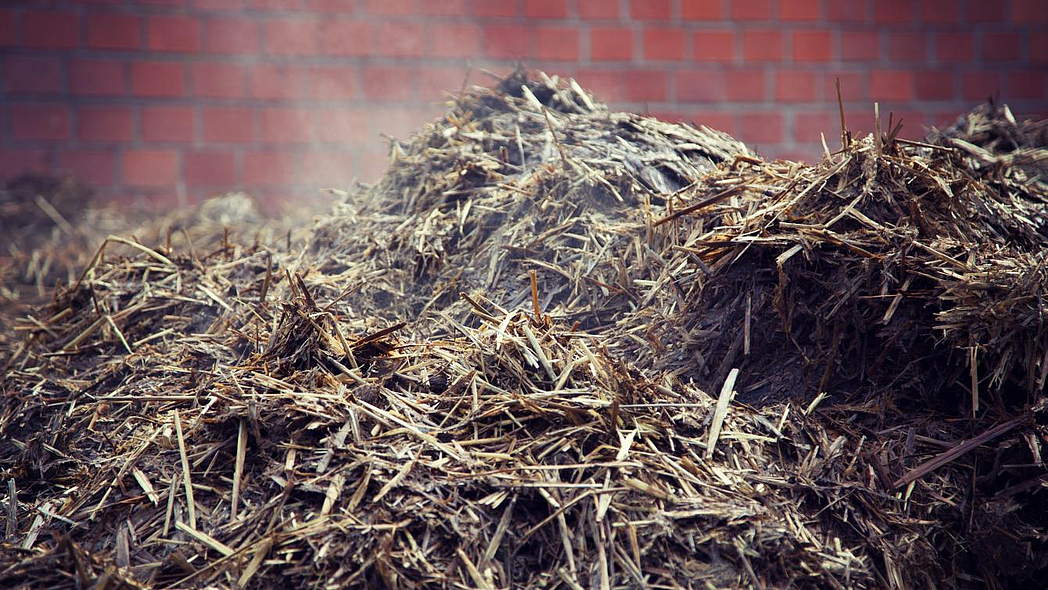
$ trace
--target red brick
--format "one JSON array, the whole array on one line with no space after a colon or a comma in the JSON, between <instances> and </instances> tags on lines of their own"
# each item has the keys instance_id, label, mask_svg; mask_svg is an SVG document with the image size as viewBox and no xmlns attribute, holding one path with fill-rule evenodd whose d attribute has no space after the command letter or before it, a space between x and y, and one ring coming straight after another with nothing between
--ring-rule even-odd
<instances>
[{"instance_id":1,"label":"red brick","mask_svg":"<svg viewBox=\"0 0 1048 590\"><path fill-rule=\"evenodd\" d=\"M369 13L373 14L391 16L406 16L414 14L418 12L418 1L424 2L427 0L367 0L366 9Z\"/></svg>"},{"instance_id":2,"label":"red brick","mask_svg":"<svg viewBox=\"0 0 1048 590\"><path fill-rule=\"evenodd\" d=\"M676 123L680 123L685 122L686 117L683 113L673 110L663 110L651 110L645 113L645 115L662 121Z\"/></svg>"},{"instance_id":3,"label":"red brick","mask_svg":"<svg viewBox=\"0 0 1048 590\"><path fill-rule=\"evenodd\" d=\"M743 31L743 59L748 62L761 61L782 61L782 36L779 31L768 29L751 29Z\"/></svg>"},{"instance_id":4,"label":"red brick","mask_svg":"<svg viewBox=\"0 0 1048 590\"><path fill-rule=\"evenodd\" d=\"M416 109L398 108L371 109L372 124L382 136L404 139L410 138L420 125L424 118Z\"/></svg>"},{"instance_id":5,"label":"red brick","mask_svg":"<svg viewBox=\"0 0 1048 590\"><path fill-rule=\"evenodd\" d=\"M357 171L360 177L366 181L374 181L380 178L390 166L390 158L387 152L375 150L369 150L359 155Z\"/></svg>"},{"instance_id":6,"label":"red brick","mask_svg":"<svg viewBox=\"0 0 1048 590\"><path fill-rule=\"evenodd\" d=\"M297 99L305 96L305 88L306 74L304 70L294 66L258 64L249 70L249 83L250 95L255 98L268 99Z\"/></svg>"},{"instance_id":7,"label":"red brick","mask_svg":"<svg viewBox=\"0 0 1048 590\"><path fill-rule=\"evenodd\" d=\"M319 28L318 21L311 19L299 19L290 18L278 20L270 20L265 23L265 40L267 53L278 55L291 55L300 56L316 54L318 50L317 41L319 34Z\"/></svg>"},{"instance_id":8,"label":"red brick","mask_svg":"<svg viewBox=\"0 0 1048 590\"><path fill-rule=\"evenodd\" d=\"M580 53L580 36L577 27L546 26L535 29L535 55L538 59L558 61L578 61Z\"/></svg>"},{"instance_id":9,"label":"red brick","mask_svg":"<svg viewBox=\"0 0 1048 590\"><path fill-rule=\"evenodd\" d=\"M134 136L133 112L129 107L107 106L85 106L77 109L77 118L78 136L81 141L90 142L126 142L132 140Z\"/></svg>"},{"instance_id":10,"label":"red brick","mask_svg":"<svg viewBox=\"0 0 1048 590\"><path fill-rule=\"evenodd\" d=\"M601 19L615 19L619 17L619 6L618 2L603 0L578 0L578 6L579 16L584 19L590 19L594 20Z\"/></svg>"},{"instance_id":11,"label":"red brick","mask_svg":"<svg viewBox=\"0 0 1048 590\"><path fill-rule=\"evenodd\" d=\"M870 99L880 101L888 101L895 100L899 101L912 100L914 96L914 76L912 72L899 70L873 70L870 75Z\"/></svg>"},{"instance_id":12,"label":"red brick","mask_svg":"<svg viewBox=\"0 0 1048 590\"><path fill-rule=\"evenodd\" d=\"M1004 22L1007 10L1002 9L1003 4L995 2L969 2L967 5L967 18L970 22L977 23L999 23Z\"/></svg>"},{"instance_id":13,"label":"red brick","mask_svg":"<svg viewBox=\"0 0 1048 590\"><path fill-rule=\"evenodd\" d=\"M852 70L843 71L839 70L832 70L824 73L824 95L829 102L835 102L837 95L836 83L839 79L842 100L849 101L867 100L868 96L867 87L868 75L864 70L863 72Z\"/></svg>"},{"instance_id":14,"label":"red brick","mask_svg":"<svg viewBox=\"0 0 1048 590\"><path fill-rule=\"evenodd\" d=\"M781 143L783 139L783 116L778 113L770 113L757 112L744 114L740 118L740 139L747 142L760 143Z\"/></svg>"},{"instance_id":15,"label":"red brick","mask_svg":"<svg viewBox=\"0 0 1048 590\"><path fill-rule=\"evenodd\" d=\"M45 173L49 171L48 156L44 150L19 148L21 149L0 149L0 178L10 178L28 172Z\"/></svg>"},{"instance_id":16,"label":"red brick","mask_svg":"<svg viewBox=\"0 0 1048 590\"><path fill-rule=\"evenodd\" d=\"M108 186L114 183L115 176L116 158L114 152L110 150L73 150L60 152L56 171L70 174L78 179L91 184Z\"/></svg>"},{"instance_id":17,"label":"red brick","mask_svg":"<svg viewBox=\"0 0 1048 590\"><path fill-rule=\"evenodd\" d=\"M17 41L17 32L14 12L7 10L0 10L0 47L5 47L14 46Z\"/></svg>"},{"instance_id":18,"label":"red brick","mask_svg":"<svg viewBox=\"0 0 1048 590\"><path fill-rule=\"evenodd\" d=\"M310 87L312 98L323 100L348 100L358 98L359 92L358 67L353 65L345 66L315 66L309 72Z\"/></svg>"},{"instance_id":19,"label":"red brick","mask_svg":"<svg viewBox=\"0 0 1048 590\"><path fill-rule=\"evenodd\" d=\"M265 11L297 11L304 8L304 0L247 0L249 7Z\"/></svg>"},{"instance_id":20,"label":"red brick","mask_svg":"<svg viewBox=\"0 0 1048 590\"><path fill-rule=\"evenodd\" d=\"M817 93L820 87L817 83L816 73L809 71L787 70L780 70L775 73L775 100L782 102L812 102L820 98Z\"/></svg>"},{"instance_id":21,"label":"red brick","mask_svg":"<svg viewBox=\"0 0 1048 590\"><path fill-rule=\"evenodd\" d=\"M177 97L185 94L185 67L182 63L164 62L132 62L131 67L131 92L137 96L154 97Z\"/></svg>"},{"instance_id":22,"label":"red brick","mask_svg":"<svg viewBox=\"0 0 1048 590\"><path fill-rule=\"evenodd\" d=\"M911 0L874 0L874 18L877 23L890 24L897 24L908 23L914 20L914 6Z\"/></svg>"},{"instance_id":23,"label":"red brick","mask_svg":"<svg viewBox=\"0 0 1048 590\"><path fill-rule=\"evenodd\" d=\"M484 51L486 56L493 58L516 59L531 57L531 48L534 37L528 28L521 26L499 25L490 25L485 27Z\"/></svg>"},{"instance_id":24,"label":"red brick","mask_svg":"<svg viewBox=\"0 0 1048 590\"><path fill-rule=\"evenodd\" d=\"M424 31L422 25L400 22L395 23L382 23L376 26L375 34L371 36L372 46L371 55L390 57L412 57L417 58L422 56L423 39Z\"/></svg>"},{"instance_id":25,"label":"red brick","mask_svg":"<svg viewBox=\"0 0 1048 590\"><path fill-rule=\"evenodd\" d=\"M191 75L193 92L195 96L211 98L237 98L245 95L245 71L243 67L237 64L206 62L199 62L191 65Z\"/></svg>"},{"instance_id":26,"label":"red brick","mask_svg":"<svg viewBox=\"0 0 1048 590\"><path fill-rule=\"evenodd\" d=\"M343 152L309 152L304 154L300 166L302 178L311 186L319 187L346 186L355 178L356 165L354 154Z\"/></svg>"},{"instance_id":27,"label":"red brick","mask_svg":"<svg viewBox=\"0 0 1048 590\"><path fill-rule=\"evenodd\" d=\"M704 126L731 134L735 134L737 130L736 116L730 112L716 111L698 111L692 112L688 119L695 127Z\"/></svg>"},{"instance_id":28,"label":"red brick","mask_svg":"<svg viewBox=\"0 0 1048 590\"><path fill-rule=\"evenodd\" d=\"M701 62L721 62L732 63L735 58L735 35L732 30L704 30L696 32L692 38L693 48L693 60Z\"/></svg>"},{"instance_id":29,"label":"red brick","mask_svg":"<svg viewBox=\"0 0 1048 590\"><path fill-rule=\"evenodd\" d=\"M577 72L576 79L581 86L592 93L599 101L614 102L625 100L625 82L624 77L618 70L600 70L584 69Z\"/></svg>"},{"instance_id":30,"label":"red brick","mask_svg":"<svg viewBox=\"0 0 1048 590\"><path fill-rule=\"evenodd\" d=\"M630 61L633 56L633 32L630 28L610 27L593 27L590 32L590 56L593 61Z\"/></svg>"},{"instance_id":31,"label":"red brick","mask_svg":"<svg viewBox=\"0 0 1048 590\"><path fill-rule=\"evenodd\" d=\"M373 136L369 129L372 116L369 109L314 109L310 110L313 137L320 142L344 144L359 144L372 140Z\"/></svg>"},{"instance_id":32,"label":"red brick","mask_svg":"<svg viewBox=\"0 0 1048 590\"><path fill-rule=\"evenodd\" d=\"M173 150L133 150L124 152L122 165L123 179L127 185L139 187L168 187L173 185L179 180L179 163L178 152Z\"/></svg>"},{"instance_id":33,"label":"red brick","mask_svg":"<svg viewBox=\"0 0 1048 590\"><path fill-rule=\"evenodd\" d=\"M86 43L89 48L115 50L135 50L141 48L141 19L137 16L122 14L102 13L104 14L89 14L86 18Z\"/></svg>"},{"instance_id":34,"label":"red brick","mask_svg":"<svg viewBox=\"0 0 1048 590\"><path fill-rule=\"evenodd\" d=\"M413 79L416 74L415 70L410 68L369 66L364 69L364 93L366 98L376 100L408 100L413 97L415 90Z\"/></svg>"},{"instance_id":35,"label":"red brick","mask_svg":"<svg viewBox=\"0 0 1048 590\"><path fill-rule=\"evenodd\" d=\"M91 60L72 60L69 66L69 84L71 93L75 95L111 96L123 94L125 90L124 73L124 64L120 62Z\"/></svg>"},{"instance_id":36,"label":"red brick","mask_svg":"<svg viewBox=\"0 0 1048 590\"><path fill-rule=\"evenodd\" d=\"M241 11L244 7L244 0L191 0L191 5L195 8L207 11Z\"/></svg>"},{"instance_id":37,"label":"red brick","mask_svg":"<svg viewBox=\"0 0 1048 590\"><path fill-rule=\"evenodd\" d=\"M625 73L625 98L630 101L643 102L665 102L668 97L668 78L664 72L654 71L632 70Z\"/></svg>"},{"instance_id":38,"label":"red brick","mask_svg":"<svg viewBox=\"0 0 1048 590\"><path fill-rule=\"evenodd\" d=\"M645 28L643 35L644 56L646 60L661 61L669 60L679 61L685 58L685 32L680 28L656 27L654 28Z\"/></svg>"},{"instance_id":39,"label":"red brick","mask_svg":"<svg viewBox=\"0 0 1048 590\"><path fill-rule=\"evenodd\" d=\"M949 33L938 35L935 42L937 62L942 63L970 62L974 57L974 36L969 33Z\"/></svg>"},{"instance_id":40,"label":"red brick","mask_svg":"<svg viewBox=\"0 0 1048 590\"><path fill-rule=\"evenodd\" d=\"M188 186L204 186L227 187L235 184L236 180L233 154L226 152L202 151L186 152L183 157L184 172L183 177Z\"/></svg>"},{"instance_id":41,"label":"red brick","mask_svg":"<svg viewBox=\"0 0 1048 590\"><path fill-rule=\"evenodd\" d=\"M141 112L141 129L142 139L148 142L193 142L194 134L193 112L191 108L178 106L156 106L143 108Z\"/></svg>"},{"instance_id":42,"label":"red brick","mask_svg":"<svg viewBox=\"0 0 1048 590\"><path fill-rule=\"evenodd\" d=\"M839 113L835 110L820 112L796 113L793 116L792 134L795 141L802 142L821 142L821 136L825 135L827 143L833 150L835 140L839 145L840 125Z\"/></svg>"},{"instance_id":43,"label":"red brick","mask_svg":"<svg viewBox=\"0 0 1048 590\"><path fill-rule=\"evenodd\" d=\"M252 119L252 110L247 108L204 107L201 113L202 129L202 138L205 142L228 143L247 143L253 141L254 137Z\"/></svg>"},{"instance_id":44,"label":"red brick","mask_svg":"<svg viewBox=\"0 0 1048 590\"><path fill-rule=\"evenodd\" d=\"M568 16L567 0L525 0L525 15L527 18L544 19L562 19Z\"/></svg>"},{"instance_id":45,"label":"red brick","mask_svg":"<svg viewBox=\"0 0 1048 590\"><path fill-rule=\"evenodd\" d=\"M60 60L54 58L32 57L20 57L10 56L5 60L4 81L6 91L12 93L49 94L62 92L62 65Z\"/></svg>"},{"instance_id":46,"label":"red brick","mask_svg":"<svg viewBox=\"0 0 1048 590\"><path fill-rule=\"evenodd\" d=\"M1044 63L1048 62L1048 32L1042 33L1034 32L1030 34L1030 56L1032 61L1040 63Z\"/></svg>"},{"instance_id":47,"label":"red brick","mask_svg":"<svg viewBox=\"0 0 1048 590\"><path fill-rule=\"evenodd\" d=\"M770 0L733 0L730 4L731 15L732 19L749 21L768 20L771 14Z\"/></svg>"},{"instance_id":48,"label":"red brick","mask_svg":"<svg viewBox=\"0 0 1048 590\"><path fill-rule=\"evenodd\" d=\"M957 0L922 0L919 2L920 8L920 17L922 22L943 24L950 23L957 23L960 18L960 9ZM969 3L969 11L971 11L971 3Z\"/></svg>"},{"instance_id":49,"label":"red brick","mask_svg":"<svg viewBox=\"0 0 1048 590\"><path fill-rule=\"evenodd\" d=\"M820 9L821 0L780 0L779 14L780 18L785 21L817 21L821 18Z\"/></svg>"},{"instance_id":50,"label":"red brick","mask_svg":"<svg viewBox=\"0 0 1048 590\"><path fill-rule=\"evenodd\" d=\"M992 61L1018 61L1020 58L1020 35L1017 33L987 33L983 35L982 44L982 55L984 59ZM1031 52L1033 52L1033 46L1034 42L1031 38Z\"/></svg>"},{"instance_id":51,"label":"red brick","mask_svg":"<svg viewBox=\"0 0 1048 590\"><path fill-rule=\"evenodd\" d=\"M887 48L888 58L893 61L927 63L927 41L928 35L924 33L887 32L884 44Z\"/></svg>"},{"instance_id":52,"label":"red brick","mask_svg":"<svg viewBox=\"0 0 1048 590\"><path fill-rule=\"evenodd\" d=\"M10 117L12 121L16 139L68 139L70 134L69 109L64 105L13 105L10 109Z\"/></svg>"},{"instance_id":53,"label":"red brick","mask_svg":"<svg viewBox=\"0 0 1048 590\"><path fill-rule=\"evenodd\" d=\"M255 22L244 19L222 18L212 18L207 24L205 36L205 44L207 51L215 53L230 54L252 54L257 52L259 48L259 28Z\"/></svg>"},{"instance_id":54,"label":"red brick","mask_svg":"<svg viewBox=\"0 0 1048 590\"><path fill-rule=\"evenodd\" d=\"M1012 0L1011 5L1011 21L1020 24L1034 23L1041 24L1048 23L1048 10L1046 10L1043 0Z\"/></svg>"},{"instance_id":55,"label":"red brick","mask_svg":"<svg viewBox=\"0 0 1048 590\"><path fill-rule=\"evenodd\" d=\"M725 80L724 73L720 71L698 71L690 69L676 73L676 97L678 102L719 102L724 100L726 96L725 89Z\"/></svg>"},{"instance_id":56,"label":"red brick","mask_svg":"<svg viewBox=\"0 0 1048 590\"><path fill-rule=\"evenodd\" d=\"M868 22L869 18L869 9L868 0L827 0L827 14L828 20L835 22Z\"/></svg>"},{"instance_id":57,"label":"red brick","mask_svg":"<svg viewBox=\"0 0 1048 590\"><path fill-rule=\"evenodd\" d=\"M251 186L276 186L293 184L295 176L296 167L293 153L272 151L245 152L243 162L243 171L244 183Z\"/></svg>"},{"instance_id":58,"label":"red brick","mask_svg":"<svg viewBox=\"0 0 1048 590\"><path fill-rule=\"evenodd\" d=\"M447 113L447 96L450 91L456 94L461 86L461 80L463 76L459 75L455 80L454 90L449 90L447 86L440 86L438 91L444 94L444 104L434 101L414 107L420 119L419 125L425 122L442 120ZM424 83L430 84L429 89L438 88L431 82L426 82L426 78L425 71L432 69L427 67L419 81L420 86ZM447 68L450 70L459 68Z\"/></svg>"},{"instance_id":59,"label":"red brick","mask_svg":"<svg viewBox=\"0 0 1048 590\"><path fill-rule=\"evenodd\" d=\"M421 14L429 16L467 16L469 13L466 0L426 0L421 3L420 10ZM334 0L339 3L344 3L344 0Z\"/></svg>"},{"instance_id":60,"label":"red brick","mask_svg":"<svg viewBox=\"0 0 1048 590\"><path fill-rule=\"evenodd\" d=\"M198 18L176 16L151 17L148 22L148 48L155 51L184 52L195 52L201 49L201 24Z\"/></svg>"},{"instance_id":61,"label":"red brick","mask_svg":"<svg viewBox=\"0 0 1048 590\"><path fill-rule=\"evenodd\" d=\"M980 101L985 100L1001 91L1003 87L1001 74L997 71L974 71L963 73L961 82L962 94L963 99L971 101L978 100Z\"/></svg>"},{"instance_id":62,"label":"red brick","mask_svg":"<svg viewBox=\"0 0 1048 590\"><path fill-rule=\"evenodd\" d=\"M488 17L508 17L517 15L517 0L484 0L484 1L474 1L474 11L477 16Z\"/></svg>"},{"instance_id":63,"label":"red brick","mask_svg":"<svg viewBox=\"0 0 1048 590\"><path fill-rule=\"evenodd\" d=\"M1040 100L1045 98L1046 94L1046 76L1044 71L1039 71L1027 70L1029 71L1010 72L1006 75L1007 91L1002 97L1006 100Z\"/></svg>"},{"instance_id":64,"label":"red brick","mask_svg":"<svg viewBox=\"0 0 1048 590\"><path fill-rule=\"evenodd\" d=\"M168 7L180 7L185 6L186 0L138 0L139 3L147 5L163 6Z\"/></svg>"},{"instance_id":65,"label":"red brick","mask_svg":"<svg viewBox=\"0 0 1048 590\"><path fill-rule=\"evenodd\" d=\"M924 134L923 126L926 116L924 112L914 111L899 111L891 109L886 112L881 110L882 124L882 132L885 132L889 124L894 127L897 124L901 124L901 131L898 136L907 139L920 139Z\"/></svg>"},{"instance_id":66,"label":"red brick","mask_svg":"<svg viewBox=\"0 0 1048 590\"><path fill-rule=\"evenodd\" d=\"M722 2L719 0L681 0L681 17L685 20L718 21L722 19L724 15L722 8Z\"/></svg>"},{"instance_id":67,"label":"red brick","mask_svg":"<svg viewBox=\"0 0 1048 590\"><path fill-rule=\"evenodd\" d=\"M24 47L38 49L71 49L77 47L80 42L78 15L69 12L31 11L22 14L22 43Z\"/></svg>"},{"instance_id":68,"label":"red brick","mask_svg":"<svg viewBox=\"0 0 1048 590\"><path fill-rule=\"evenodd\" d=\"M870 31L846 31L840 33L840 56L843 61L874 61L878 59L880 51L880 37L876 32Z\"/></svg>"},{"instance_id":69,"label":"red brick","mask_svg":"<svg viewBox=\"0 0 1048 590\"><path fill-rule=\"evenodd\" d=\"M631 10L631 15L634 19L643 20L667 20L671 18L671 0L634 0L630 2Z\"/></svg>"},{"instance_id":70,"label":"red brick","mask_svg":"<svg viewBox=\"0 0 1048 590\"><path fill-rule=\"evenodd\" d=\"M326 20L321 23L319 34L320 50L324 55L341 56L367 56L369 52L370 31L367 24L359 21L341 20Z\"/></svg>"},{"instance_id":71,"label":"red brick","mask_svg":"<svg viewBox=\"0 0 1048 590\"><path fill-rule=\"evenodd\" d=\"M811 145L809 146L800 146L796 147L782 146L765 149L765 157L774 161L775 160L793 162L811 163L821 161L822 155L821 145Z\"/></svg>"},{"instance_id":72,"label":"red brick","mask_svg":"<svg viewBox=\"0 0 1048 590\"><path fill-rule=\"evenodd\" d=\"M481 37L482 32L479 26L472 24L462 24L456 23L444 24L434 23L428 26L430 33L430 39L429 54L435 57L473 57L480 55Z\"/></svg>"},{"instance_id":73,"label":"red brick","mask_svg":"<svg viewBox=\"0 0 1048 590\"><path fill-rule=\"evenodd\" d=\"M832 40L830 31L818 30L798 31L793 32L792 44L793 60L800 62L826 62L832 60Z\"/></svg>"},{"instance_id":74,"label":"red brick","mask_svg":"<svg viewBox=\"0 0 1048 590\"><path fill-rule=\"evenodd\" d=\"M917 71L915 78L915 88L917 100L949 100L955 98L955 74L945 71Z\"/></svg>"},{"instance_id":75,"label":"red brick","mask_svg":"<svg viewBox=\"0 0 1048 590\"><path fill-rule=\"evenodd\" d=\"M943 111L931 113L930 116L933 125L940 129L952 125L957 120L959 113L956 111L951 110L943 112Z\"/></svg>"},{"instance_id":76,"label":"red brick","mask_svg":"<svg viewBox=\"0 0 1048 590\"><path fill-rule=\"evenodd\" d=\"M505 78L515 71L517 64L506 62L501 62L488 60L484 62L485 78L489 74L497 79Z\"/></svg>"},{"instance_id":77,"label":"red brick","mask_svg":"<svg viewBox=\"0 0 1048 590\"><path fill-rule=\"evenodd\" d=\"M763 71L756 69L730 69L725 72L726 93L729 100L734 101L763 101L767 98L766 91L765 75Z\"/></svg>"}]
</instances>

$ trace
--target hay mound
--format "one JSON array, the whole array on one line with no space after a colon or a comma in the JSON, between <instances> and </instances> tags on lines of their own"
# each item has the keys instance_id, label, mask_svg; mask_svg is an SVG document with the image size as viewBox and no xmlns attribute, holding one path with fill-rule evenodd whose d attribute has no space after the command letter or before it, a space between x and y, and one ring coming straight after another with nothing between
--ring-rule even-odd
<instances>
[{"instance_id":1,"label":"hay mound","mask_svg":"<svg viewBox=\"0 0 1048 590\"><path fill-rule=\"evenodd\" d=\"M442 121L423 129L407 146L394 145L394 164L378 184L346 204L318 227L309 254L319 274L361 284L362 294L371 304L363 311L397 321L436 311L466 321L470 312L458 293L480 291L509 309L530 300L529 273L534 272L542 286L541 309L566 322L580 321L588 328L636 308L630 271L639 264L636 238L653 210L697 182L718 163L752 155L744 145L720 131L670 124L633 114L611 112L573 83L559 86L546 77L529 83L520 70L501 82L497 92L483 92L457 104Z\"/></svg>"},{"instance_id":2,"label":"hay mound","mask_svg":"<svg viewBox=\"0 0 1048 590\"><path fill-rule=\"evenodd\" d=\"M310 224L310 209L303 207L279 219L262 214L253 198L240 192L220 195L160 216L148 216L144 212L97 203L92 189L72 178L24 175L11 180L0 191L0 226L11 229L0 234L0 352L10 346L16 320L50 300L56 285L74 284L105 242L108 256L127 256L136 251L134 247L108 238L112 236L128 236L133 241L155 248L174 248L195 253L197 248L209 251L223 244L230 227L236 228L243 238L258 241L290 240Z\"/></svg>"},{"instance_id":3,"label":"hay mound","mask_svg":"<svg viewBox=\"0 0 1048 590\"><path fill-rule=\"evenodd\" d=\"M1045 162L1044 145L1001 156L992 176L982 168L986 158L973 158L970 151L948 147L963 140L946 136L936 145L893 140L880 145L869 136L815 167L759 163L743 169L721 169L707 179L707 187L681 204L681 212L663 217L671 242L663 283L674 281L681 291L682 311L663 322L658 340L686 343L668 353L654 346L653 365L720 384L731 367L742 367L744 389L757 397L867 388L935 394L954 387L961 375L970 376L970 396L977 411L980 389L999 390L1017 385L1031 395L1044 390L1048 347L1044 325L1048 219L1045 181L1027 168L1009 166L1006 161Z\"/></svg>"},{"instance_id":4,"label":"hay mound","mask_svg":"<svg viewBox=\"0 0 1048 590\"><path fill-rule=\"evenodd\" d=\"M962 140L999 160L991 173L980 157L943 139L907 143L888 136L858 140L817 166L763 161L725 134L609 111L572 83L517 72L493 90L473 89L407 144L393 144L393 165L384 180L350 196L303 241L237 243L226 235L209 250L130 244L130 256L94 260L82 279L59 291L9 359L0 409L0 466L11 493L0 585L140 587L788 587L834 588L1021 587L1047 573L1040 442L1044 436L1044 185L989 140ZM1044 161L1033 126L1011 122L1025 140L1023 162ZM970 129L1005 128L1000 110L973 113Z\"/></svg>"}]
</instances>

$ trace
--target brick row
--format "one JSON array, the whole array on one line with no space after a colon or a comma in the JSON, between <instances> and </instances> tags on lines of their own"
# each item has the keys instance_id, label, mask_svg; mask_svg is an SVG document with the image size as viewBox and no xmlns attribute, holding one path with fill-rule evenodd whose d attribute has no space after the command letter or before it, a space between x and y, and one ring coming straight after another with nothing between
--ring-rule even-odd
<instances>
[{"instance_id":1,"label":"brick row","mask_svg":"<svg viewBox=\"0 0 1048 590\"><path fill-rule=\"evenodd\" d=\"M9 101L25 96L137 97L147 99L195 99L283 101L391 101L423 103L441 100L447 91L457 90L466 74L464 67L391 65L387 66L262 64L246 65L217 61L187 63L149 60L127 62L76 58L66 61L55 57L9 56L3 61L5 89ZM708 61L683 67L674 66L617 68L614 64L601 64L597 67L559 68L591 85L603 100L645 102L734 100L739 101L833 101L832 81L841 75L844 87L872 100L977 100L998 91L1005 100L1033 100L1047 97L1048 68L936 67L921 63L912 66L874 67L846 63L831 67L802 63L770 67L757 62L724 65Z\"/></svg>"},{"instance_id":2,"label":"brick row","mask_svg":"<svg viewBox=\"0 0 1048 590\"><path fill-rule=\"evenodd\" d=\"M599 0L369 0L363 3L344 0L149 0L149 13L165 10L177 13L185 10L219 16L244 12L264 16L273 14L296 16L317 14L327 16L354 16L360 18L391 17L448 17L494 19L580 20L584 21L625 20L665 22L707 22L726 21L749 22L812 22L819 21L889 25L910 24L957 24L965 21L977 23L1046 23L1043 6L1038 0L1015 0L994 4L971 2L964 6L953 0L824 0L735 0L729 3L713 0L631 0L625 9L619 1ZM63 15L69 25L77 13L52 11ZM26 20L29 26L39 25L35 16ZM105 8L106 2L98 2L95 7Z\"/></svg>"},{"instance_id":3,"label":"brick row","mask_svg":"<svg viewBox=\"0 0 1048 590\"><path fill-rule=\"evenodd\" d=\"M250 187L276 202L298 189L345 182L355 174L373 175L386 161L379 133L404 137L441 110L437 102L462 84L468 62L495 73L508 71L518 59L563 76L573 76L613 106L727 130L770 156L817 158L823 135L833 149L838 131L835 81L838 77L853 132L871 128L871 101L905 120L904 134L921 135L923 125L940 123L994 93L1022 113L1043 109L1048 95L1048 21L1042 0L1006 0L998 3L946 0L388 0L121 0L85 2L43 0L5 3L0 8L0 177L25 169L71 171L115 193L155 199L192 199L223 188Z\"/></svg>"},{"instance_id":4,"label":"brick row","mask_svg":"<svg viewBox=\"0 0 1048 590\"><path fill-rule=\"evenodd\" d=\"M362 145L370 142L377 143L379 132L406 138L419 123L420 117L430 114L421 109L405 107L357 108L314 108L169 105L154 105L138 107L105 104L72 107L62 103L16 103L9 106L11 121L11 139L21 142L48 141L73 141L81 145L142 143L233 144L319 144Z\"/></svg>"},{"instance_id":5,"label":"brick row","mask_svg":"<svg viewBox=\"0 0 1048 590\"><path fill-rule=\"evenodd\" d=\"M211 54L235 54L285 57L467 58L482 55L498 59L624 61L639 63L668 61L773 62L912 62L948 64L976 61L1006 62L1025 59L1045 64L1048 34L1035 28L1024 42L1026 29L1001 30L999 26L975 32L942 24L939 30L902 30L867 27L838 29L832 19L804 21L800 16L813 14L809 5L784 1L780 7L781 20L764 25L744 15L765 15L767 2L732 2L733 22L696 29L687 22L665 23L655 18L607 24L565 19L559 25L551 21L445 22L431 23L415 20L378 20L292 16L256 19L227 17L172 15L143 16L123 13L88 13L81 28L79 14L47 11L26 12L21 15L21 42L16 44L15 11L0 11L0 45L19 45L26 49L70 50L75 49L122 52L141 51L167 56ZM879 10L886 15L907 14L910 2L899 2L899 6ZM683 0L683 14L698 15L705 9ZM655 1L639 12L648 16L661 13ZM535 8L536 13L560 15L560 11ZM1012 13L1021 12L1021 0L1013 0ZM1048 15L1045 9L1031 14ZM709 8L711 16L720 8Z\"/></svg>"}]
</instances>

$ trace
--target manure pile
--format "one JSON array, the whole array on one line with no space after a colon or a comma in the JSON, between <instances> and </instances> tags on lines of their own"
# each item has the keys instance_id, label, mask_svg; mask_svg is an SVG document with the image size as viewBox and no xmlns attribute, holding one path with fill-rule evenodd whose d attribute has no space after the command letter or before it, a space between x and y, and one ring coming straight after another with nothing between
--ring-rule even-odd
<instances>
[{"instance_id":1,"label":"manure pile","mask_svg":"<svg viewBox=\"0 0 1048 590\"><path fill-rule=\"evenodd\" d=\"M100 246L110 238L105 251L111 256L127 255L137 251L123 240L130 239L141 244L195 253L195 249L211 250L228 238L229 227L237 228L240 238L273 243L298 239L309 219L309 207L303 207L282 218L276 219L264 215L252 197L241 193L229 193L158 216L147 216L144 212L108 205L96 205L92 188L72 178L25 174L0 185L0 265L0 350L10 343L17 319L50 300L57 285L75 283L83 269L89 266Z\"/></svg>"},{"instance_id":2,"label":"manure pile","mask_svg":"<svg viewBox=\"0 0 1048 590\"><path fill-rule=\"evenodd\" d=\"M96 588L985 588L1027 587L1048 576L1048 471L1045 467L1048 281L1048 125L1015 119L1005 106L986 105L919 143L895 138L896 131L854 140L816 166L764 160L724 133L610 111L573 83L516 72L493 89L470 89L439 120L393 148L391 169L377 185L355 189L299 241L257 240L250 223L202 246L112 240L125 254L102 253L19 325L24 339L4 345L0 453L5 534L0 545L0 586Z\"/></svg>"}]
</instances>

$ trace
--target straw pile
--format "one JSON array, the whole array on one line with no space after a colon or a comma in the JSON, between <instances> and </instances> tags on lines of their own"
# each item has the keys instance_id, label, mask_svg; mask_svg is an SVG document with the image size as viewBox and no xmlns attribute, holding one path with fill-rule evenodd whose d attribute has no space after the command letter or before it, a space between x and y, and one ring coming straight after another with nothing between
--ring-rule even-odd
<instances>
[{"instance_id":1,"label":"straw pile","mask_svg":"<svg viewBox=\"0 0 1048 590\"><path fill-rule=\"evenodd\" d=\"M244 239L263 240L291 239L291 232L309 224L312 211L308 206L300 207L279 219L262 213L253 198L240 192L222 195L157 216L132 208L96 204L92 189L72 178L26 174L12 179L0 188L0 224L5 230L0 236L0 351L13 336L15 319L50 300L56 284L73 284L108 236L123 236L147 245L186 250L211 249L228 237L229 228L236 228ZM132 248L115 241L106 246L110 255L127 255L135 252Z\"/></svg>"},{"instance_id":2,"label":"straw pile","mask_svg":"<svg viewBox=\"0 0 1048 590\"><path fill-rule=\"evenodd\" d=\"M342 587L588 588L808 587L814 588L1019 587L1045 575L1048 526L1039 494L1048 478L1041 457L1046 356L1043 248L1046 238L1043 123L1017 123L1004 108L983 109L927 143L898 141L893 132L852 142L817 166L763 161L727 135L609 111L572 83L517 72L493 90L474 89L408 143L393 143L391 171L377 185L352 192L304 241L236 243L234 234L205 251L124 242L131 256L93 259L84 275L59 291L8 358L0 410L0 467L9 490L0 584L40 587Z\"/></svg>"},{"instance_id":3,"label":"straw pile","mask_svg":"<svg viewBox=\"0 0 1048 590\"><path fill-rule=\"evenodd\" d=\"M89 188L71 179L59 179L26 175L0 185L0 226L4 227L0 235L0 317L14 317L21 312L23 303L44 302L60 277L67 280L75 276L77 265L82 263L77 257L83 246L78 239L83 221L79 214L90 205L92 195ZM11 322L3 322L0 332L0 345L10 336Z\"/></svg>"}]
</instances>

